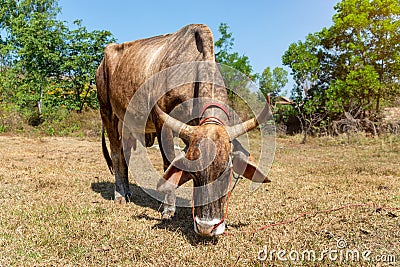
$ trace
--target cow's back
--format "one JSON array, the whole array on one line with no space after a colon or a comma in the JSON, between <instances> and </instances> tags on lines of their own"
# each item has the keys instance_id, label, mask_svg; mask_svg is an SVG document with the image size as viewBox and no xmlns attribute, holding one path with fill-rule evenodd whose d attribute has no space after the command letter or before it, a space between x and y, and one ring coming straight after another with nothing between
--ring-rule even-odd
<instances>
[{"instance_id":1,"label":"cow's back","mask_svg":"<svg viewBox=\"0 0 400 267\"><path fill-rule=\"evenodd\" d=\"M111 44L106 47L105 52L105 57L102 63L107 81L104 87L107 91L103 101L109 103L110 107L119 118L123 120L127 108L132 97L144 82L149 79L155 74L170 67L185 63L199 61L215 62L214 49L214 42L212 34L210 30L206 25L198 24L191 24L172 34L168 34L134 41L121 44ZM193 98L193 86L186 85L169 93L168 99L161 99L161 108L169 112L173 106L178 104L186 100Z\"/></svg>"}]
</instances>

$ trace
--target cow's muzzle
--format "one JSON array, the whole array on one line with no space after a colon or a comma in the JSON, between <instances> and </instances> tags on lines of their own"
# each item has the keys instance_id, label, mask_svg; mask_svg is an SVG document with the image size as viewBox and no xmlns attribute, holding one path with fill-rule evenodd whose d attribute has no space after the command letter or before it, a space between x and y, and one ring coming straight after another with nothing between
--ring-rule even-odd
<instances>
[{"instance_id":1,"label":"cow's muzzle","mask_svg":"<svg viewBox=\"0 0 400 267\"><path fill-rule=\"evenodd\" d=\"M197 217L195 217L194 222L194 231L198 234L202 236L209 236L207 237L223 234L225 230L225 220L223 219L203 220L201 220Z\"/></svg>"}]
</instances>

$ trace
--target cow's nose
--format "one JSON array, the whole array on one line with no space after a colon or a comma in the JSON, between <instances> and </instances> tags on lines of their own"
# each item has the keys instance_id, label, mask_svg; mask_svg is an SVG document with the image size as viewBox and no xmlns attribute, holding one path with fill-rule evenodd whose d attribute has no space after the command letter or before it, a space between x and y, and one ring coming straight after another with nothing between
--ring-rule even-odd
<instances>
[{"instance_id":1,"label":"cow's nose","mask_svg":"<svg viewBox=\"0 0 400 267\"><path fill-rule=\"evenodd\" d=\"M211 236L218 235L222 234L225 230L225 222L219 223L222 221L219 219L205 220L201 220L196 217L194 221L194 229L197 234L204 236Z\"/></svg>"}]
</instances>

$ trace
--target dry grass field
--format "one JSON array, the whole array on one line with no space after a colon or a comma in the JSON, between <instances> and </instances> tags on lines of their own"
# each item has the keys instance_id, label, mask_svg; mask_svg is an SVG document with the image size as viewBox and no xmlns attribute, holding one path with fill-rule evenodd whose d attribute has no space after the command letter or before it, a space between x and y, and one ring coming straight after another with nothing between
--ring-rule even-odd
<instances>
[{"instance_id":1,"label":"dry grass field","mask_svg":"<svg viewBox=\"0 0 400 267\"><path fill-rule=\"evenodd\" d=\"M173 221L166 223L160 220L159 203L148 196L131 180L131 186L134 196L133 202L126 205L115 205L112 200L113 180L103 159L99 140L72 138L37 138L0 136L0 266L300 266L400 266L400 140L392 136L384 139L353 138L348 142L347 138L310 139L307 145L300 145L300 137L278 138L275 160L269 175L272 183L263 186L253 193L248 191L249 182L241 180L232 195L229 208L227 234L216 238L207 239L196 236L193 231L190 208L181 208ZM255 232L260 227L293 219L304 213L308 214L295 221L280 224ZM349 207L328 212L318 212L341 207L350 204L368 204L367 206ZM156 158L158 150L149 150Z\"/></svg>"}]
</instances>

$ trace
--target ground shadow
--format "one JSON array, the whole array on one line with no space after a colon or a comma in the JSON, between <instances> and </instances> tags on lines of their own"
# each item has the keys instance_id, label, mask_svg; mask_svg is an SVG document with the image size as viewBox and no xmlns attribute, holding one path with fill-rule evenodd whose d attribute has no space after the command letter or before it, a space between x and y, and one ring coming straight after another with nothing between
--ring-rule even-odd
<instances>
[{"instance_id":1,"label":"ground shadow","mask_svg":"<svg viewBox=\"0 0 400 267\"><path fill-rule=\"evenodd\" d=\"M217 237L204 237L197 235L194 231L193 225L192 212L191 208L178 207L175 215L172 220L159 220L159 222L152 227L154 228L161 229L165 229L172 232L178 232L182 233L190 244L194 246L203 245L215 245L219 242Z\"/></svg>"},{"instance_id":2,"label":"ground shadow","mask_svg":"<svg viewBox=\"0 0 400 267\"><path fill-rule=\"evenodd\" d=\"M154 210L158 210L161 203L155 199L149 196L142 188L135 184L130 184L130 189L132 193L131 202L138 206L150 208ZM100 193L103 198L107 200L113 200L114 196L114 183L106 181L100 182L94 182L91 184L91 188L95 193Z\"/></svg>"},{"instance_id":3,"label":"ground shadow","mask_svg":"<svg viewBox=\"0 0 400 267\"><path fill-rule=\"evenodd\" d=\"M177 207L176 214L172 220L162 220L161 217L157 218L144 214L136 216L137 219L144 219L157 222L152 228L165 229L174 232L181 232L192 246L213 244L214 245L218 243L218 238L208 238L199 236L194 232L193 227L192 212L191 208ZM156 211L160 210L161 202L148 195L142 188L135 184L130 184L130 188L132 193L131 202L136 205L143 207L150 208ZM104 199L112 201L114 196L114 183L106 181L102 181L100 182L93 182L91 185L91 189L95 192L100 194ZM146 191L152 192L152 189L146 189Z\"/></svg>"}]
</instances>

